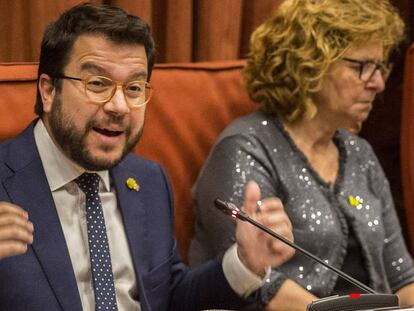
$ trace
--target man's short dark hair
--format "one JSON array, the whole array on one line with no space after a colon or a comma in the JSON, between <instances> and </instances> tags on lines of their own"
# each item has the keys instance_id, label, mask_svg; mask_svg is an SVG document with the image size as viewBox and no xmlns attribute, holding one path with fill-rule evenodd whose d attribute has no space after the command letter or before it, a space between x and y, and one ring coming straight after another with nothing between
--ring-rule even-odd
<instances>
[{"instance_id":1,"label":"man's short dark hair","mask_svg":"<svg viewBox=\"0 0 414 311\"><path fill-rule=\"evenodd\" d=\"M128 14L120 8L104 5L95 5L91 3L84 3L73 7L62 14L59 19L49 25L46 30L41 44L41 48L38 73L38 80L42 73L49 75L52 79L54 85L59 92L60 88L60 80L55 78L62 75L65 67L69 61L69 57L76 39L83 34L93 34L102 35L115 43L124 44L138 44L144 46L148 62L148 80L150 78L154 61L155 48L149 25L139 17ZM40 116L43 114L43 106L39 90L37 88L37 97L35 107L35 113Z\"/></svg>"}]
</instances>

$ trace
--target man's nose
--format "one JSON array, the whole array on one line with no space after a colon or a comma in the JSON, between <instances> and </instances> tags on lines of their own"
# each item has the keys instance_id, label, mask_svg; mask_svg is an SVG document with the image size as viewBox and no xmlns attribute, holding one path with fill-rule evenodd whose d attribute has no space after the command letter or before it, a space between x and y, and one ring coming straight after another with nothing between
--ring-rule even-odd
<instances>
[{"instance_id":1,"label":"man's nose","mask_svg":"<svg viewBox=\"0 0 414 311\"><path fill-rule=\"evenodd\" d=\"M114 93L110 100L106 103L105 103L104 107L105 111L113 113L118 115L122 115L126 114L130 112L130 109L124 93L122 85L117 85Z\"/></svg>"}]
</instances>

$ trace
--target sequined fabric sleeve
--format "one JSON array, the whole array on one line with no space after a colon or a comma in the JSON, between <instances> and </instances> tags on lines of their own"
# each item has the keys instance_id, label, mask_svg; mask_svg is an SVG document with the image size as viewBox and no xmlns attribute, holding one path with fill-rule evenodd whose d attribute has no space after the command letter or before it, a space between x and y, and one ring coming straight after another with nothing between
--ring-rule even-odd
<instances>
[{"instance_id":1,"label":"sequined fabric sleeve","mask_svg":"<svg viewBox=\"0 0 414 311\"><path fill-rule=\"evenodd\" d=\"M395 292L406 285L414 282L414 270L413 261L407 249L402 233L401 227L394 205L388 181L374 153L371 151L373 159L370 172L371 176L372 189L381 199L383 208L382 215L385 232L383 255L383 261L385 270L392 292Z\"/></svg>"},{"instance_id":2,"label":"sequined fabric sleeve","mask_svg":"<svg viewBox=\"0 0 414 311\"><path fill-rule=\"evenodd\" d=\"M243 204L244 188L247 181L254 180L261 186L262 197L277 196L282 195L279 185L277 173L273 170L266 151L260 139L251 134L239 134L228 136L219 141L210 155L201 173L193 190L193 194L196 219L196 233L190 249L190 264L195 265L223 254L227 248L235 242L235 221L213 207L213 200L218 197L233 202L239 206ZM271 277L261 291L262 300L265 304L273 297L287 277L280 272L272 271Z\"/></svg>"},{"instance_id":3,"label":"sequined fabric sleeve","mask_svg":"<svg viewBox=\"0 0 414 311\"><path fill-rule=\"evenodd\" d=\"M193 195L196 220L196 238L193 242L190 249L190 263L195 265L223 254L225 250L235 242L235 221L215 208L213 202L218 197L233 202L239 206L243 204L244 187L247 181L254 180L260 184L263 196L274 195L275 183L269 171L269 162L266 160L259 142L254 137L240 134L224 138L215 146L203 168L193 189Z\"/></svg>"}]
</instances>

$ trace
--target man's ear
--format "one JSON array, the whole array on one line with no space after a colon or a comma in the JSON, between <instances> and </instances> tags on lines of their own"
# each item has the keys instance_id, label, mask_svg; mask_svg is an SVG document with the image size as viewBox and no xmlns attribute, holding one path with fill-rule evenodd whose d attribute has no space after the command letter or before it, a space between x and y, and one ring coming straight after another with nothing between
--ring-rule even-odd
<instances>
[{"instance_id":1,"label":"man's ear","mask_svg":"<svg viewBox=\"0 0 414 311\"><path fill-rule=\"evenodd\" d=\"M44 73L40 75L38 84L39 90L43 104L43 110L46 114L47 113L51 111L52 106L56 91L55 87L52 82L52 80L48 75Z\"/></svg>"}]
</instances>

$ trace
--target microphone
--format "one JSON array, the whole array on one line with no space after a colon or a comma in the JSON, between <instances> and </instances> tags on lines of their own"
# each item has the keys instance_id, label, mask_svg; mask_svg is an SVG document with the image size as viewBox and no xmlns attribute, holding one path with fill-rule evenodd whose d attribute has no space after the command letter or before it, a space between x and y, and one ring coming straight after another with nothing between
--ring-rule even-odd
<instances>
[{"instance_id":1,"label":"microphone","mask_svg":"<svg viewBox=\"0 0 414 311\"><path fill-rule=\"evenodd\" d=\"M374 308L393 307L398 307L398 296L391 294L379 294L369 287L333 266L294 243L265 226L259 223L250 217L233 203L216 198L213 205L227 215L240 220L249 222L256 227L293 248L306 256L319 263L336 274L362 290L369 294L352 294L344 296L333 296L320 299L315 301L310 305L309 305L307 310L312 311L326 311L333 310L337 311L344 310L350 311L355 310L366 310Z\"/></svg>"}]
</instances>

